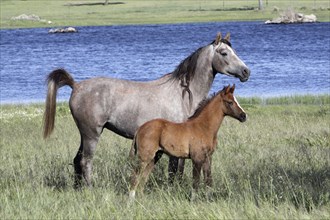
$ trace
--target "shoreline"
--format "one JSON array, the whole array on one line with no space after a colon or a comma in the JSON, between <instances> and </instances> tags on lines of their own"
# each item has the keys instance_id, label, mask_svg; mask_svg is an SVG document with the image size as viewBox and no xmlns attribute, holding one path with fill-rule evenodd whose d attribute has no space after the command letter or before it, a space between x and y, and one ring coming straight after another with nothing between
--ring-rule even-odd
<instances>
[{"instance_id":1,"label":"shoreline","mask_svg":"<svg viewBox=\"0 0 330 220\"><path fill-rule=\"evenodd\" d=\"M102 24L98 25L83 25L73 26L78 29L77 33L79 32L79 28L94 27L109 27L130 26L152 26L171 25L198 24L217 23L240 23L238 22L245 23L259 23L263 25L269 26L270 25L280 26L285 25L311 25L319 23L330 23L330 19L329 21L320 21L312 22L298 23L284 24L286 23L278 24L266 24L265 21L261 20L227 20L223 21L197 21L187 22L165 23L149 23L129 24L131 23L125 24L110 24L106 25ZM49 30L59 28L61 28L74 27L69 25L65 26L52 26L24 27L14 28L8 27L6 28L0 27L0 31L17 30L22 29L26 30L31 29L45 29Z\"/></svg>"},{"instance_id":2,"label":"shoreline","mask_svg":"<svg viewBox=\"0 0 330 220\"><path fill-rule=\"evenodd\" d=\"M301 104L306 105L330 105L330 93L323 93L319 94L295 94L289 95L267 96L248 96L244 97L236 96L238 100L242 105L246 104L261 105L297 105ZM0 102L0 107L17 107L22 106L26 107L33 106L39 107L45 105L45 100L34 100L28 101ZM69 100L65 100L59 99L56 104L63 105L67 105Z\"/></svg>"}]
</instances>

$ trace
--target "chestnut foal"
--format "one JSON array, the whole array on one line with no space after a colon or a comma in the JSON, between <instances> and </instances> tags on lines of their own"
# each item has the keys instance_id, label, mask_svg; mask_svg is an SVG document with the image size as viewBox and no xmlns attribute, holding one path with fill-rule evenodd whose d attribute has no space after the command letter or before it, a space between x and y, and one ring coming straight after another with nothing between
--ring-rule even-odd
<instances>
[{"instance_id":1,"label":"chestnut foal","mask_svg":"<svg viewBox=\"0 0 330 220\"><path fill-rule=\"evenodd\" d=\"M135 160L133 164L133 171L131 177L131 182L129 196L131 201L134 199L136 190L139 185L142 191L150 173L157 162L161 157L163 153L180 158L188 158L192 159L193 167L193 187L192 196L197 192L200 178L201 169L203 169L203 173L206 186L212 187L211 164L211 158L217 143L217 134L221 124L225 116L229 116L237 119L241 122L246 121L246 114L237 101L233 94L235 89L235 84L232 87L228 86L218 92L212 97L201 102L194 114L186 122L180 123L171 122L164 119L155 119L147 122L138 129L135 135L130 153L130 159Z\"/></svg>"}]
</instances>

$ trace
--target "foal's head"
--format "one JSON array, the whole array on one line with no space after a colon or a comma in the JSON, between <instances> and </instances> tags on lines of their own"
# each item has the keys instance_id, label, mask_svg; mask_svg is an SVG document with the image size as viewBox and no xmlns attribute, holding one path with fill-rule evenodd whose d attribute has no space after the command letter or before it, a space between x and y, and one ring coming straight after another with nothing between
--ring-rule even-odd
<instances>
[{"instance_id":1,"label":"foal's head","mask_svg":"<svg viewBox=\"0 0 330 220\"><path fill-rule=\"evenodd\" d=\"M224 114L232 117L237 119L241 122L247 121L246 120L247 117L245 112L239 104L235 97L233 93L234 93L235 87L235 83L232 87L228 86L223 89L220 94L222 98L223 102L223 104L222 106Z\"/></svg>"}]
</instances>

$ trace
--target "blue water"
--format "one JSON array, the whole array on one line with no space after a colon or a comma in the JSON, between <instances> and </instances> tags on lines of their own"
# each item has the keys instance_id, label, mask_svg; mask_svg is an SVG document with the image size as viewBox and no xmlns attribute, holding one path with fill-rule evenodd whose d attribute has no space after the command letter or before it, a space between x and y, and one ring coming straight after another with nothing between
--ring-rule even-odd
<instances>
[{"instance_id":1,"label":"blue water","mask_svg":"<svg viewBox=\"0 0 330 220\"><path fill-rule=\"evenodd\" d=\"M144 81L154 79L174 70L179 63L197 49L213 41L218 31L224 33L231 32L231 40L234 48L239 56L251 68L251 76L248 82L242 83L237 79L218 74L210 92L216 91L229 83L236 83L237 90L236 94L243 97L258 96L264 97L301 94L330 94L330 23L323 23L288 25L266 25L261 22L219 22L211 23L160 25L78 27L79 33L71 34L48 34L48 28L0 30L0 67L1 73L0 84L1 96L0 103L14 103L39 102L44 101L46 92L45 78L47 74L56 68L62 67L69 70L77 81L96 76L107 76L125 79ZM71 90L64 87L59 90L59 99L68 100Z\"/></svg>"}]
</instances>

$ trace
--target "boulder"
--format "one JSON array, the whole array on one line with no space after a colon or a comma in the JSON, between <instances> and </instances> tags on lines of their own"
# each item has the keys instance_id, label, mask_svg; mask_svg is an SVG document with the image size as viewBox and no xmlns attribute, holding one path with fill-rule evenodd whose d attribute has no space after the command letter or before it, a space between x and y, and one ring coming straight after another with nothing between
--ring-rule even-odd
<instances>
[{"instance_id":1,"label":"boulder","mask_svg":"<svg viewBox=\"0 0 330 220\"><path fill-rule=\"evenodd\" d=\"M42 22L50 24L53 22L43 19L42 19L37 15L33 14L29 15L25 14L21 14L21 15L13 17L10 19L16 21L16 20L25 21L29 21Z\"/></svg>"},{"instance_id":2,"label":"boulder","mask_svg":"<svg viewBox=\"0 0 330 220\"><path fill-rule=\"evenodd\" d=\"M51 29L47 32L50 33L74 33L78 32L76 28L72 27L67 27L65 28L57 28Z\"/></svg>"},{"instance_id":3,"label":"boulder","mask_svg":"<svg viewBox=\"0 0 330 220\"><path fill-rule=\"evenodd\" d=\"M317 20L316 16L313 14L309 15L305 15L301 13L297 13L292 10L287 10L277 18L275 18L272 20L268 20L264 23L267 24L283 24L302 23L307 23L316 22Z\"/></svg>"},{"instance_id":4,"label":"boulder","mask_svg":"<svg viewBox=\"0 0 330 220\"><path fill-rule=\"evenodd\" d=\"M316 22L317 20L316 16L313 14L309 15L305 15L303 18L302 22L307 23L312 22Z\"/></svg>"}]
</instances>

